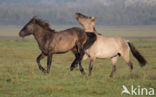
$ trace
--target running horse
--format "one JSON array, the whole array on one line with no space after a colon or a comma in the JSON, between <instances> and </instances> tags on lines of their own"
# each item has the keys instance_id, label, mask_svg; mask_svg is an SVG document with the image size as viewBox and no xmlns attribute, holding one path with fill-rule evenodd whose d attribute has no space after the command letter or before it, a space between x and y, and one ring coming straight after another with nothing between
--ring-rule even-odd
<instances>
[{"instance_id":1,"label":"running horse","mask_svg":"<svg viewBox=\"0 0 156 97\"><path fill-rule=\"evenodd\" d=\"M33 17L21 30L19 33L20 38L21 37L24 37L29 35L33 35L37 42L40 50L41 50L41 54L36 58L36 61L40 70L45 73L49 73L50 71L51 64L52 62L52 58L53 54L59 54L67 52L71 50L74 52L76 58L75 59L72 64L72 66L76 66L73 64L77 64L82 61L81 60L84 54L84 51L90 47L94 42L96 39L96 35L92 33L87 33L83 30L77 27L75 27L65 30L57 32L55 30L51 29L49 24L42 20L36 17ZM40 60L44 58L46 55L47 57L47 70L43 68L41 64L40 65Z\"/></svg>"},{"instance_id":2,"label":"running horse","mask_svg":"<svg viewBox=\"0 0 156 97\"><path fill-rule=\"evenodd\" d=\"M75 13L75 17L77 21L81 24L86 32L91 32L96 34L97 36L97 38L93 45L88 49L86 50L86 54L84 55L83 60L87 59L89 56L91 61L90 60L89 71L89 75L91 75L92 68L96 58L110 58L112 62L113 68L112 66L112 71L110 75L110 77L113 77L113 75L116 70L116 66L119 55L120 56L124 59L129 66L130 68L131 73L133 69L133 65L130 59L129 55L131 49L131 51L133 55L138 61L139 62L141 67L145 65L147 62L143 56L141 54L136 48L133 44L133 43L128 40L126 40L120 37L106 37L102 35L101 35L96 31L95 27L95 23L96 17L89 17L80 13Z\"/></svg>"}]
</instances>

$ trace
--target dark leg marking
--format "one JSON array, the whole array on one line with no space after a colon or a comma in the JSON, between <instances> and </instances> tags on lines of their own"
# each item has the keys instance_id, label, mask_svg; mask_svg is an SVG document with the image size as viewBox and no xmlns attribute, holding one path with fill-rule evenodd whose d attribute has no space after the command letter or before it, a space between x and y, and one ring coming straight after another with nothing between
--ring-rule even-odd
<instances>
[{"instance_id":1,"label":"dark leg marking","mask_svg":"<svg viewBox=\"0 0 156 97\"><path fill-rule=\"evenodd\" d=\"M112 66L113 64L112 69L112 71L110 75L111 79L113 77L115 70L116 72L116 67L118 56L118 55L114 57L110 60L112 60Z\"/></svg>"},{"instance_id":2,"label":"dark leg marking","mask_svg":"<svg viewBox=\"0 0 156 97\"><path fill-rule=\"evenodd\" d=\"M44 58L45 56L42 52L36 59L36 61L40 70L45 73L46 73L46 71L42 66L40 63L40 60Z\"/></svg>"},{"instance_id":3,"label":"dark leg marking","mask_svg":"<svg viewBox=\"0 0 156 97\"><path fill-rule=\"evenodd\" d=\"M113 65L111 74L110 75L111 79L113 77L114 73L116 70L116 65Z\"/></svg>"},{"instance_id":4,"label":"dark leg marking","mask_svg":"<svg viewBox=\"0 0 156 97\"><path fill-rule=\"evenodd\" d=\"M131 73L133 69L133 65L131 61L129 61L128 64L130 68Z\"/></svg>"},{"instance_id":5,"label":"dark leg marking","mask_svg":"<svg viewBox=\"0 0 156 97\"><path fill-rule=\"evenodd\" d=\"M70 70L72 71L76 66L79 62L81 62L83 57L85 53L85 50L92 46L93 44L96 40L97 39L96 34L87 32L86 35L87 33L88 38L86 42L83 46L82 48L81 45L83 45L78 43L77 45L77 49L80 55L77 57L71 65Z\"/></svg>"},{"instance_id":6,"label":"dark leg marking","mask_svg":"<svg viewBox=\"0 0 156 97\"><path fill-rule=\"evenodd\" d=\"M85 73L84 69L81 64L81 62L79 62L79 68L82 74L85 75Z\"/></svg>"},{"instance_id":7,"label":"dark leg marking","mask_svg":"<svg viewBox=\"0 0 156 97\"><path fill-rule=\"evenodd\" d=\"M92 72L93 66L95 59L91 59L89 66L89 75L90 77Z\"/></svg>"},{"instance_id":8,"label":"dark leg marking","mask_svg":"<svg viewBox=\"0 0 156 97\"><path fill-rule=\"evenodd\" d=\"M52 61L52 55L48 55L47 60L47 73L51 72L50 71L50 69Z\"/></svg>"},{"instance_id":9,"label":"dark leg marking","mask_svg":"<svg viewBox=\"0 0 156 97\"><path fill-rule=\"evenodd\" d=\"M76 67L78 63L80 63L82 59L84 54L85 54L83 50L79 53L81 54L78 54L78 55L75 59L73 63L71 65L70 69L71 71Z\"/></svg>"}]
</instances>

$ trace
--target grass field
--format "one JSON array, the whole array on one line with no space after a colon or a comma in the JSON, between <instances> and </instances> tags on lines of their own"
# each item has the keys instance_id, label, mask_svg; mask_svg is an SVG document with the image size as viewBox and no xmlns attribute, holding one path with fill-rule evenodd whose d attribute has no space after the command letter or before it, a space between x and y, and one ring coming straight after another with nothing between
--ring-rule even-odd
<instances>
[{"instance_id":1,"label":"grass field","mask_svg":"<svg viewBox=\"0 0 156 97\"><path fill-rule=\"evenodd\" d=\"M114 78L109 78L109 75L112 69L111 63L109 59L97 59L93 68L92 76L90 77L87 75L83 76L80 72L78 68L71 72L70 72L69 68L74 58L71 52L65 53L67 54L54 55L50 74L44 74L39 70L35 60L38 55L39 55L40 51L38 48L36 41L27 39L26 40L14 39L0 39L0 97L139 97L141 96L127 95L125 94L121 96L122 86L123 85L127 86L130 90L130 86L133 85L136 87L139 85L143 88L154 88L156 91L156 40L134 40L132 41L139 51L144 55L148 62L148 63L145 67L141 68L136 60L131 56L132 61L134 65L134 71L131 77L129 69L125 62L120 58L117 65L117 71L115 74ZM88 74L88 68L89 60L85 60L87 61L83 61L83 66L87 74ZM115 35L120 35L127 30L120 27L121 33ZM46 67L46 57L42 62L43 66ZM150 29L152 34L147 34L150 36L156 36L153 31ZM114 32L117 30L106 29L109 31L113 31L109 34L110 36L114 30ZM18 29L15 29L13 33L17 33ZM141 32L137 27L135 31ZM7 32L8 29L2 29ZM143 97L152 97L144 95ZM138 35L140 34L136 34L136 36ZM154 97L156 96L151 96Z\"/></svg>"},{"instance_id":2,"label":"grass field","mask_svg":"<svg viewBox=\"0 0 156 97\"><path fill-rule=\"evenodd\" d=\"M156 27L155 27L156 25L154 25L152 26L128 26L122 27L124 26L119 27L121 26L97 26L96 29L98 32L104 34L106 36L115 36L130 37L156 37ZM18 37L18 34L19 30L23 27L7 26L0 26L0 36L7 36L14 37ZM73 24L72 26L68 26L52 25L51 29L52 28L55 29L57 31L62 30L73 27Z\"/></svg>"}]
</instances>

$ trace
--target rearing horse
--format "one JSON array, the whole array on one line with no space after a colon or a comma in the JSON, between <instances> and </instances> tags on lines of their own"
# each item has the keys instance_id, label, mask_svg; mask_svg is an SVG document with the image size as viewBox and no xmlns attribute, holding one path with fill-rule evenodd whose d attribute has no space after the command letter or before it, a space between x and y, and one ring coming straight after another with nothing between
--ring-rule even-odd
<instances>
[{"instance_id":1,"label":"rearing horse","mask_svg":"<svg viewBox=\"0 0 156 97\"><path fill-rule=\"evenodd\" d=\"M82 61L81 60L84 54L84 50L88 49L94 42L96 39L96 35L92 33L85 33L84 30L81 29L77 27L74 27L63 31L57 32L54 30L50 28L49 24L40 19L33 17L21 30L19 33L19 36L24 37L32 34L36 40L40 49L42 53L38 56L36 60L39 68L42 72L47 73L51 72L50 71L51 64L52 60L52 56L53 54L57 54L64 53L71 50L75 51L76 48L76 52L75 55L76 57L73 63L71 64L73 65L78 63ZM44 58L46 55L47 57L47 70L46 70L41 66L40 61L40 60Z\"/></svg>"},{"instance_id":2,"label":"rearing horse","mask_svg":"<svg viewBox=\"0 0 156 97\"><path fill-rule=\"evenodd\" d=\"M138 61L140 64L140 66L144 66L146 64L146 60L145 59L139 52L131 42L120 37L106 37L98 34L95 29L95 23L96 17L89 17L84 15L80 13L75 13L75 17L77 20L83 27L86 32L93 32L97 34L97 39L93 45L92 44L91 48L87 49L86 52L85 56L82 58L85 59L88 57L90 57L91 61L90 60L89 71L89 75L91 75L91 73L95 59L98 58L110 58L112 60L112 64L113 66L112 71L110 75L110 77L113 77L113 75L116 70L116 66L118 57L121 56L126 62L129 65L131 72L133 68L133 66L129 56L130 49L133 55Z\"/></svg>"}]
</instances>

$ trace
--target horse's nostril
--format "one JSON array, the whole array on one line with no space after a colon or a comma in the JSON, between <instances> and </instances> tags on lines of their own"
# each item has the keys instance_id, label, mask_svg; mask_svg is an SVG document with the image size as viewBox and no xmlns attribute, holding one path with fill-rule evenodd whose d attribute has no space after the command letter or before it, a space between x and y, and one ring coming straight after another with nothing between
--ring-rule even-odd
<instances>
[{"instance_id":1,"label":"horse's nostril","mask_svg":"<svg viewBox=\"0 0 156 97\"><path fill-rule=\"evenodd\" d=\"M21 33L19 31L19 35L21 38Z\"/></svg>"}]
</instances>

